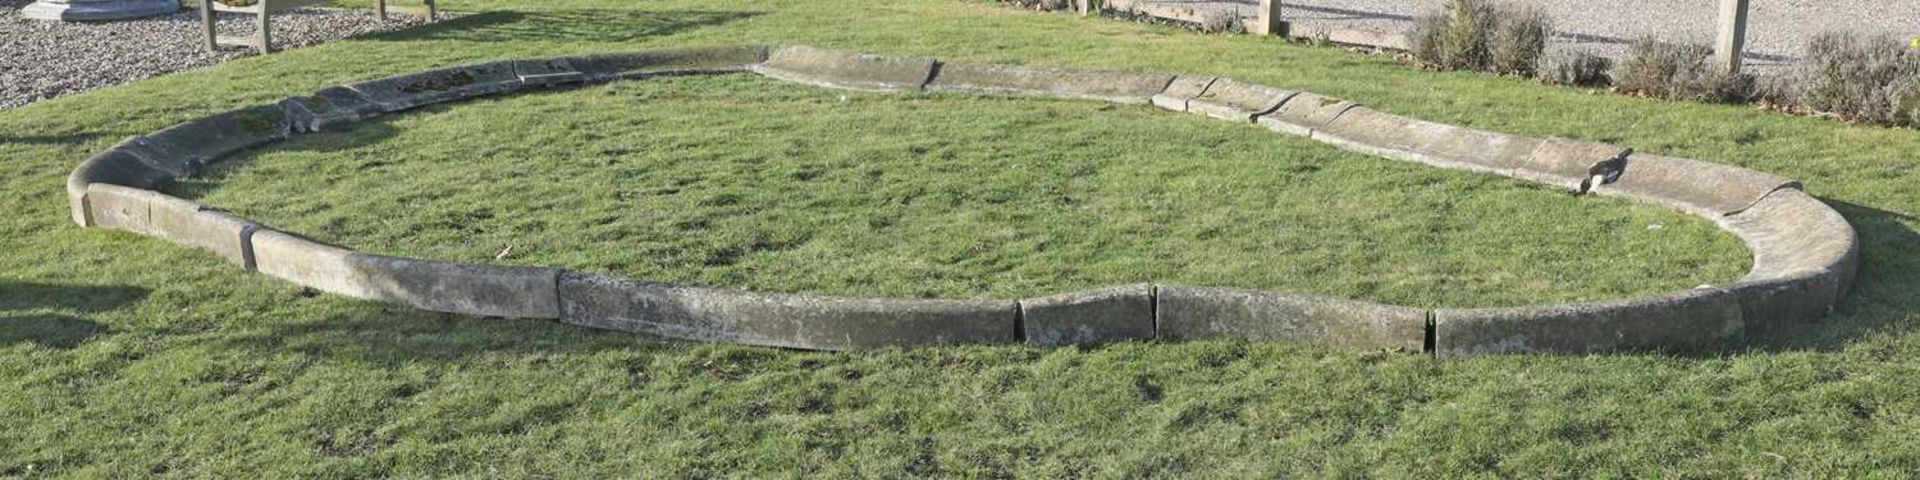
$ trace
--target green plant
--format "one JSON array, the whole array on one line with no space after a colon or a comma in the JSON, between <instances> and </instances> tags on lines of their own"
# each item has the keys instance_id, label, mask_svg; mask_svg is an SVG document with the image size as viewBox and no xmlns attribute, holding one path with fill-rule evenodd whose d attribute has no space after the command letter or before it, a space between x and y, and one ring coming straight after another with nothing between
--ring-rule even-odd
<instances>
[{"instance_id":1,"label":"green plant","mask_svg":"<svg viewBox=\"0 0 1920 480\"><path fill-rule=\"evenodd\" d=\"M1853 120L1902 125L1920 125L1916 118L1920 113L1920 57L1892 38L1885 36L1870 36L1840 32L1831 32L1814 37L1807 45L1802 61L1776 88L1774 94L1783 100L1807 109L1831 113Z\"/></svg>"},{"instance_id":2,"label":"green plant","mask_svg":"<svg viewBox=\"0 0 1920 480\"><path fill-rule=\"evenodd\" d=\"M1235 9L1216 9L1208 12L1199 27L1202 31L1210 33L1245 33L1244 17Z\"/></svg>"},{"instance_id":3,"label":"green plant","mask_svg":"<svg viewBox=\"0 0 1920 480\"><path fill-rule=\"evenodd\" d=\"M1417 18L1413 38L1413 54L1418 61L1432 67L1451 70L1471 70L1528 76L1534 73L1551 31L1550 21L1544 12L1532 7L1518 7L1486 0L1450 0L1442 9Z\"/></svg>"},{"instance_id":4,"label":"green plant","mask_svg":"<svg viewBox=\"0 0 1920 480\"><path fill-rule=\"evenodd\" d=\"M1674 43L1642 38L1630 45L1628 57L1615 68L1613 80L1619 90L1626 93L1666 99L1721 103L1743 102L1754 98L1757 90L1755 78L1748 74L1729 74L1712 63L1712 49L1706 45L1691 43Z\"/></svg>"},{"instance_id":5,"label":"green plant","mask_svg":"<svg viewBox=\"0 0 1920 480\"><path fill-rule=\"evenodd\" d=\"M1605 86L1611 83L1608 73L1613 67L1612 59L1584 50L1564 50L1543 55L1536 74L1544 84L1589 87Z\"/></svg>"},{"instance_id":6,"label":"green plant","mask_svg":"<svg viewBox=\"0 0 1920 480\"><path fill-rule=\"evenodd\" d=\"M1551 32L1550 18L1541 10L1535 7L1528 6L1502 9L1496 7L1497 21L1490 44L1492 69L1497 73L1532 77L1545 49L1547 40Z\"/></svg>"}]
</instances>

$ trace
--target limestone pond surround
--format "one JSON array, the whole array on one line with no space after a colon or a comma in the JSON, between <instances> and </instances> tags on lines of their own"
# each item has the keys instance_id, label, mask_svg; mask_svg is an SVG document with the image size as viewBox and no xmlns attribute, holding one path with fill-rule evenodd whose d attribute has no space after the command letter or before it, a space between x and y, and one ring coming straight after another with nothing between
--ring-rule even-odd
<instances>
[{"instance_id":1,"label":"limestone pond surround","mask_svg":"<svg viewBox=\"0 0 1920 480\"><path fill-rule=\"evenodd\" d=\"M1062 97L1154 106L1262 127L1392 159L1495 174L1576 190L1601 161L1624 154L1624 148L1600 143L1489 132L1392 115L1353 102L1219 77L1092 71L943 62L927 58L878 56L800 46L735 46L512 60L447 68L333 87L268 105L219 114L128 139L80 164L67 180L73 219L78 225L130 231L212 251L242 268L331 293L440 312L485 316L548 319L574 325L696 340L824 350L958 344L1070 345L1146 339L1233 339L1307 342L1335 347L1424 352L1441 357L1512 353L1578 353L1691 347L1736 339L1747 332L1816 320L1829 313L1850 287L1859 258L1854 231L1842 216L1786 178L1731 166L1633 152L1618 180L1591 191L1666 206L1710 219L1743 240L1754 254L1752 271L1737 282L1644 297L1565 305L1479 309L1422 309L1313 295L1198 286L1136 284L1015 301L850 298L807 294L762 293L676 285L545 268L466 264L375 255L323 243L157 192L231 153L287 138L427 105L539 87L664 76L752 72L783 80L846 89Z\"/></svg>"}]
</instances>

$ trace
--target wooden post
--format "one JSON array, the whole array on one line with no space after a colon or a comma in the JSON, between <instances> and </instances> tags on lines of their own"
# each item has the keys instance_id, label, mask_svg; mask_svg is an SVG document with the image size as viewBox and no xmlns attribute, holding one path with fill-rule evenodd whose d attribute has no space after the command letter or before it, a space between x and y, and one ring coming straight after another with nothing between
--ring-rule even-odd
<instances>
[{"instance_id":1,"label":"wooden post","mask_svg":"<svg viewBox=\"0 0 1920 480\"><path fill-rule=\"evenodd\" d=\"M437 15L437 7L436 0L425 0L426 12L426 22L433 22Z\"/></svg>"},{"instance_id":2,"label":"wooden post","mask_svg":"<svg viewBox=\"0 0 1920 480\"><path fill-rule=\"evenodd\" d=\"M268 5L269 0L260 0L256 6L257 26L259 32L256 38L257 42L257 48L261 54L271 53L271 27L269 10ZM210 2L214 0L205 0Z\"/></svg>"},{"instance_id":3,"label":"wooden post","mask_svg":"<svg viewBox=\"0 0 1920 480\"><path fill-rule=\"evenodd\" d=\"M205 40L208 51L217 51L217 23L215 14L212 5L215 0L202 0L200 7L202 15L203 25L205 36Z\"/></svg>"},{"instance_id":4,"label":"wooden post","mask_svg":"<svg viewBox=\"0 0 1920 480\"><path fill-rule=\"evenodd\" d=\"M1282 14L1282 0L1260 0L1253 34L1261 36L1288 36L1288 26Z\"/></svg>"},{"instance_id":5,"label":"wooden post","mask_svg":"<svg viewBox=\"0 0 1920 480\"><path fill-rule=\"evenodd\" d=\"M1092 10L1092 4L1094 0L1075 0L1076 8L1078 12L1081 16L1086 16L1091 14Z\"/></svg>"},{"instance_id":6,"label":"wooden post","mask_svg":"<svg viewBox=\"0 0 1920 480\"><path fill-rule=\"evenodd\" d=\"M374 5L375 9L376 19L381 22L387 21L387 4L386 0L375 0Z\"/></svg>"},{"instance_id":7,"label":"wooden post","mask_svg":"<svg viewBox=\"0 0 1920 480\"><path fill-rule=\"evenodd\" d=\"M1718 23L1719 33L1715 51L1722 57L1724 71L1730 74L1738 73L1742 64L1750 0L1720 0Z\"/></svg>"}]
</instances>

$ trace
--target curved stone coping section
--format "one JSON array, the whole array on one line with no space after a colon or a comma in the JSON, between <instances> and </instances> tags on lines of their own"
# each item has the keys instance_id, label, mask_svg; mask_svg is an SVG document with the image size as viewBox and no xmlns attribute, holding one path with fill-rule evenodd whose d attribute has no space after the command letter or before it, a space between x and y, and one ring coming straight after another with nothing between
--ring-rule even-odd
<instances>
[{"instance_id":1,"label":"curved stone coping section","mask_svg":"<svg viewBox=\"0 0 1920 480\"><path fill-rule=\"evenodd\" d=\"M1851 286L1859 259L1855 232L1842 216L1786 178L1726 165L1649 154L1601 143L1490 132L1391 115L1354 102L1227 78L941 62L929 58L880 56L799 46L728 46L511 60L445 68L328 88L268 105L222 113L126 140L78 165L67 181L73 219L78 225L126 230L210 251L243 268L330 293L455 314L559 320L569 324L686 339L825 350L926 345L1024 343L1052 346L1148 339L1232 339L1298 341L1330 346L1432 353L1441 357L1510 353L1576 353L1689 347L1727 341L1745 332L1817 320L1830 312ZM1572 305L1479 309L1422 309L1311 295L1223 288L1138 284L1014 301L849 298L817 295L762 293L683 286L541 268L439 262L360 253L275 229L157 191L232 152L412 108L525 89L659 76L746 72L833 88L1054 97L1140 104L1250 124L1381 157L1493 174L1662 205L1706 217L1741 238L1753 252L1753 269L1738 282L1652 296Z\"/></svg>"}]
</instances>

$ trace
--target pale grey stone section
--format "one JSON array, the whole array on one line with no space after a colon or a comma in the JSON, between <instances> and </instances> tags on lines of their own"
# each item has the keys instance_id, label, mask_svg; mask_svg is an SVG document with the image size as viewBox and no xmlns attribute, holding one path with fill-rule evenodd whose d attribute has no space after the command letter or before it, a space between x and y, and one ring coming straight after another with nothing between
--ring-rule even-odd
<instances>
[{"instance_id":1,"label":"pale grey stone section","mask_svg":"<svg viewBox=\"0 0 1920 480\"><path fill-rule=\"evenodd\" d=\"M558 319L557 269L451 263L371 255L317 242L291 233L261 229L251 236L257 272L323 291L358 298L382 301L430 311L471 315L522 318Z\"/></svg>"},{"instance_id":2,"label":"pale grey stone section","mask_svg":"<svg viewBox=\"0 0 1920 480\"><path fill-rule=\"evenodd\" d=\"M512 60L514 73L524 87L560 85L584 82L587 78L585 74L572 66L569 58L563 57Z\"/></svg>"},{"instance_id":3,"label":"pale grey stone section","mask_svg":"<svg viewBox=\"0 0 1920 480\"><path fill-rule=\"evenodd\" d=\"M1284 102L1274 112L1257 117L1256 123L1276 132L1302 136L1310 136L1314 130L1325 128L1329 123L1349 110L1361 106L1357 103L1307 92L1300 92Z\"/></svg>"},{"instance_id":4,"label":"pale grey stone section","mask_svg":"<svg viewBox=\"0 0 1920 480\"><path fill-rule=\"evenodd\" d=\"M1330 120L1326 127L1311 132L1312 138L1346 149L1388 158L1425 164L1437 167L1481 172L1533 179L1544 177L1522 173L1543 142L1539 139L1476 130L1393 115L1362 106L1353 106ZM1565 183L1556 179L1551 184ZM1570 177L1576 184L1579 177Z\"/></svg>"},{"instance_id":5,"label":"pale grey stone section","mask_svg":"<svg viewBox=\"0 0 1920 480\"><path fill-rule=\"evenodd\" d=\"M1626 149L1615 145L1559 138L1541 139L1538 146L1523 165L1514 172L1515 177L1577 191L1581 182L1590 177L1589 170L1597 163L1619 156Z\"/></svg>"},{"instance_id":6,"label":"pale grey stone section","mask_svg":"<svg viewBox=\"0 0 1920 480\"><path fill-rule=\"evenodd\" d=\"M1408 352L1424 351L1427 322L1427 310L1313 295L1205 287L1159 286L1156 290L1156 315L1159 338L1175 340L1230 339L1291 341L1346 348L1389 349Z\"/></svg>"},{"instance_id":7,"label":"pale grey stone section","mask_svg":"<svg viewBox=\"0 0 1920 480\"><path fill-rule=\"evenodd\" d=\"M317 132L327 130L335 126L351 124L383 114L383 109L358 92L343 86L335 86L319 90L312 95L283 100L279 105L288 117L292 132Z\"/></svg>"},{"instance_id":8,"label":"pale grey stone section","mask_svg":"<svg viewBox=\"0 0 1920 480\"><path fill-rule=\"evenodd\" d=\"M1800 183L1783 177L1738 167L1694 160L1639 153L1628 156L1625 169L1616 183L1597 186L1596 193L1615 195L1677 208L1708 218L1737 213L1746 209L1771 193L1782 188L1797 188Z\"/></svg>"},{"instance_id":9,"label":"pale grey stone section","mask_svg":"<svg viewBox=\"0 0 1920 480\"><path fill-rule=\"evenodd\" d=\"M428 105L511 91L521 87L520 80L514 69L512 60L474 65L459 66L356 83L347 86L390 113Z\"/></svg>"},{"instance_id":10,"label":"pale grey stone section","mask_svg":"<svg viewBox=\"0 0 1920 480\"><path fill-rule=\"evenodd\" d=\"M929 58L881 56L787 44L772 51L766 61L753 67L754 72L778 79L800 83L828 87L878 91L919 90L933 78L935 61Z\"/></svg>"},{"instance_id":11,"label":"pale grey stone section","mask_svg":"<svg viewBox=\"0 0 1920 480\"><path fill-rule=\"evenodd\" d=\"M89 185L99 183L146 189L156 189L170 184L175 180L171 175L150 167L137 157L122 150L109 150L87 160L70 173L66 185L70 203L70 212L75 223L85 228L96 225L89 212L87 197Z\"/></svg>"},{"instance_id":12,"label":"pale grey stone section","mask_svg":"<svg viewBox=\"0 0 1920 480\"><path fill-rule=\"evenodd\" d=\"M1042 346L1085 345L1123 341L1152 339L1156 337L1153 291L1153 287L1147 283L1088 291L1063 294L1020 301L1022 328L1027 343Z\"/></svg>"},{"instance_id":13,"label":"pale grey stone section","mask_svg":"<svg viewBox=\"0 0 1920 480\"><path fill-rule=\"evenodd\" d=\"M1153 96L1150 100L1151 104L1166 109L1181 112L1188 111L1189 102L1204 93L1208 88L1219 77L1205 76L1176 76L1162 92Z\"/></svg>"},{"instance_id":14,"label":"pale grey stone section","mask_svg":"<svg viewBox=\"0 0 1920 480\"><path fill-rule=\"evenodd\" d=\"M749 71L751 66L768 60L768 49L760 44L743 46L701 47L651 50L635 52L587 55L564 57L570 67L582 73L586 81L593 82L644 78L653 76L710 73L732 73Z\"/></svg>"},{"instance_id":15,"label":"pale grey stone section","mask_svg":"<svg viewBox=\"0 0 1920 480\"><path fill-rule=\"evenodd\" d=\"M1251 122L1258 116L1268 114L1279 108L1281 104L1296 94L1296 92L1236 80L1223 77L1213 82L1199 95L1188 101L1187 112L1218 119Z\"/></svg>"},{"instance_id":16,"label":"pale grey stone section","mask_svg":"<svg viewBox=\"0 0 1920 480\"><path fill-rule=\"evenodd\" d=\"M1741 305L1737 297L1724 289L1705 288L1656 296L1605 302L1557 306L1477 309L1439 309L1434 311L1436 352L1441 358L1494 354L1532 353L1580 354L1707 345L1741 335L1745 327Z\"/></svg>"},{"instance_id":17,"label":"pale grey stone section","mask_svg":"<svg viewBox=\"0 0 1920 480\"><path fill-rule=\"evenodd\" d=\"M101 21L131 19L173 13L182 9L178 0L39 0L20 9L20 15L25 18L43 20L70 21Z\"/></svg>"},{"instance_id":18,"label":"pale grey stone section","mask_svg":"<svg viewBox=\"0 0 1920 480\"><path fill-rule=\"evenodd\" d=\"M1749 274L1739 282L1726 287L1740 299L1750 323L1763 327L1810 322L1827 315L1850 288L1858 268L1859 246L1855 231L1840 214L1812 196L1792 187L1773 192L1747 210L1722 218L1721 226L1743 239L1753 253L1753 266Z\"/></svg>"},{"instance_id":19,"label":"pale grey stone section","mask_svg":"<svg viewBox=\"0 0 1920 480\"><path fill-rule=\"evenodd\" d=\"M257 106L224 113L186 122L146 135L144 144L150 147L155 154L183 165L192 165L195 171L202 165L209 165L228 154L286 138L292 129L292 121L279 106Z\"/></svg>"},{"instance_id":20,"label":"pale grey stone section","mask_svg":"<svg viewBox=\"0 0 1920 480\"><path fill-rule=\"evenodd\" d=\"M1173 79L1172 75L1123 72L1056 69L1006 65L958 63L942 62L933 80L927 86L927 90L996 95L1032 95L1106 101L1131 104L1148 104L1152 96L1163 91Z\"/></svg>"},{"instance_id":21,"label":"pale grey stone section","mask_svg":"<svg viewBox=\"0 0 1920 480\"><path fill-rule=\"evenodd\" d=\"M107 184L95 183L88 186L88 205L98 226L135 232L187 246L208 250L238 265L247 265L249 252L244 238L252 224L244 219L212 210L193 202L146 190Z\"/></svg>"},{"instance_id":22,"label":"pale grey stone section","mask_svg":"<svg viewBox=\"0 0 1920 480\"><path fill-rule=\"evenodd\" d=\"M1018 342L1016 302L939 300L861 299L799 294L772 294L689 287L609 277L568 273L561 278L562 321L569 324L685 339L822 350L960 344L1001 344Z\"/></svg>"}]
</instances>

